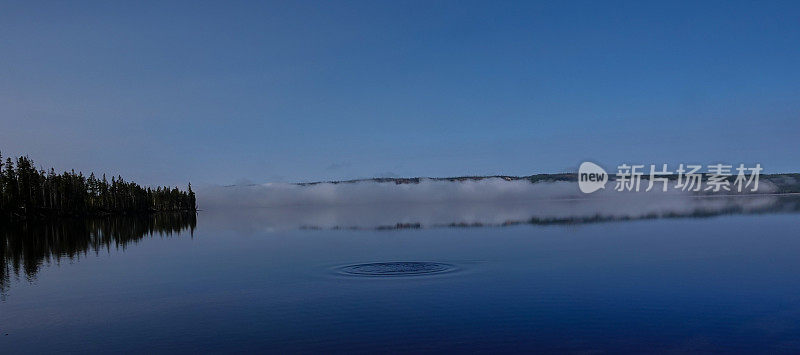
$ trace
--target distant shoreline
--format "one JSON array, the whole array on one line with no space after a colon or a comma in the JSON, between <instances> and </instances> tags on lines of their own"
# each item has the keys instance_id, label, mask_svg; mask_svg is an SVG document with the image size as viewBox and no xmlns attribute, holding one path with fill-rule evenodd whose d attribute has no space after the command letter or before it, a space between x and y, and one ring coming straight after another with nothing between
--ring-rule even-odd
<instances>
[{"instance_id":1,"label":"distant shoreline","mask_svg":"<svg viewBox=\"0 0 800 355\"><path fill-rule=\"evenodd\" d=\"M547 182L577 182L578 178L577 173L559 173L557 174L537 174L525 176L498 175L482 176L435 177L393 178L373 178L342 180L294 183L295 185L304 186L311 186L321 184L345 184L367 182L405 184L418 184L422 181L441 181L454 182L477 181L489 179L502 179L508 181L528 181L532 183ZM770 182L780 189L775 193L800 193L800 173L780 173L776 174L760 174L760 180ZM659 178L664 177L672 181L678 179L678 174L660 175ZM642 180L649 180L649 174L642 174ZM726 179L731 182L737 177L734 174ZM704 180L711 174L704 173L700 173Z\"/></svg>"}]
</instances>

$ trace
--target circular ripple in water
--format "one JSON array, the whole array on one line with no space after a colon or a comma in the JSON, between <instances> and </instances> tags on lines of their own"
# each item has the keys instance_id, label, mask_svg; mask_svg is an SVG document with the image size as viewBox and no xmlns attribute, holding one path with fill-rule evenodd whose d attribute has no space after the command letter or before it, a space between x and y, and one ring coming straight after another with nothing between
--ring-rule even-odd
<instances>
[{"instance_id":1,"label":"circular ripple in water","mask_svg":"<svg viewBox=\"0 0 800 355\"><path fill-rule=\"evenodd\" d=\"M341 267L340 270L343 274L362 276L405 276L424 275L448 272L454 269L452 265L443 263L429 262L383 262L379 263L369 263L352 265Z\"/></svg>"}]
</instances>

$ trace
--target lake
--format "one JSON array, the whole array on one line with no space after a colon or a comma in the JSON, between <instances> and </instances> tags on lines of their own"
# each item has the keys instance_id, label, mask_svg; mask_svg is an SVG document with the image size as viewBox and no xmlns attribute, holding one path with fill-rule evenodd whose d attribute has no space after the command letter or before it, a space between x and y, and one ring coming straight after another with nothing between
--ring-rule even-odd
<instances>
[{"instance_id":1,"label":"lake","mask_svg":"<svg viewBox=\"0 0 800 355\"><path fill-rule=\"evenodd\" d=\"M797 201L753 209L721 209L713 213L647 215L643 218L519 219L490 218L494 223L464 223L447 212L429 225L393 217L373 222L340 218L323 211L306 220L301 212L250 210L201 211L196 218L183 216L17 224L3 226L3 288L0 304L0 343L4 353L167 352L307 352L346 353L463 351L468 352L800 352L800 242ZM444 208L427 206L424 215ZM379 216L381 208L367 208Z\"/></svg>"}]
</instances>

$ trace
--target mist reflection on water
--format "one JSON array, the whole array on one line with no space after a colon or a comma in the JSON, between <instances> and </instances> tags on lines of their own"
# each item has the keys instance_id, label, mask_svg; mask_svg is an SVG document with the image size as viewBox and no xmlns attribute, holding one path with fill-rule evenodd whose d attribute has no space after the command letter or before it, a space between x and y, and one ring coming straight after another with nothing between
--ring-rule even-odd
<instances>
[{"instance_id":1,"label":"mist reflection on water","mask_svg":"<svg viewBox=\"0 0 800 355\"><path fill-rule=\"evenodd\" d=\"M382 203L370 204L277 206L271 207L234 209L216 208L208 218L215 218L217 223L226 223L232 228L245 231L270 231L300 229L388 229L514 225L519 224L568 224L660 218L705 217L729 214L744 214L790 212L800 211L800 195L754 195L701 197L682 195L654 198L644 195L629 194L599 198L542 199L538 200L499 202L495 201L481 202Z\"/></svg>"}]
</instances>

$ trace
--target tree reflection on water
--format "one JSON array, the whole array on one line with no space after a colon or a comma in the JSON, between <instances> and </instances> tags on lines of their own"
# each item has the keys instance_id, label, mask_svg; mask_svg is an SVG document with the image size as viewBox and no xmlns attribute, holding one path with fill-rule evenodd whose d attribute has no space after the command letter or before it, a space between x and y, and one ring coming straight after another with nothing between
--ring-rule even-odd
<instances>
[{"instance_id":1,"label":"tree reflection on water","mask_svg":"<svg viewBox=\"0 0 800 355\"><path fill-rule=\"evenodd\" d=\"M113 249L123 249L147 237L169 237L188 230L193 237L197 217L195 213L158 213L158 214L139 216L117 216L100 218L27 220L19 221L3 221L0 230L0 294L5 295L12 277L26 277L29 281L34 280L42 265L53 263L58 263L63 259L75 260L92 251L96 254Z\"/></svg>"}]
</instances>

